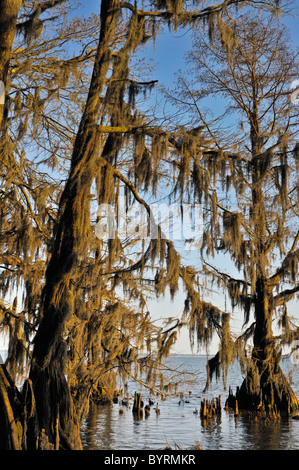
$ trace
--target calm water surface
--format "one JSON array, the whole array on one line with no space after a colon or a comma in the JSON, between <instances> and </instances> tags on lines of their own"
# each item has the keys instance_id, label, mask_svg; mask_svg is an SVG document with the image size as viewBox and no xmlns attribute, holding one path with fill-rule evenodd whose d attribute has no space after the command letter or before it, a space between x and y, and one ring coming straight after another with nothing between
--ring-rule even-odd
<instances>
[{"instance_id":1,"label":"calm water surface","mask_svg":"<svg viewBox=\"0 0 299 470\"><path fill-rule=\"evenodd\" d=\"M124 406L121 401L117 404L93 406L84 420L81 432L84 449L89 450L142 450L163 449L168 444L174 449L178 446L184 449L191 449L198 441L205 450L299 450L299 421L285 417L280 420L267 424L261 421L256 422L245 413L241 413L236 419L233 413L223 410L221 417L210 420L205 427L196 411L200 409L200 404L203 397L212 398L220 395L223 407L229 391L225 390L221 379L218 383L213 383L208 393L203 393L205 378L206 358L201 356L173 356L168 359L168 364L177 371L188 371L195 374L194 382L189 382L190 375L186 374L180 377L181 382L177 389L178 395L170 397L163 401L157 397L153 397L160 409L160 414L155 414L155 405L151 407L150 415L139 420L135 419L132 413L133 396L135 390L139 390L135 384L129 384L128 392L131 398L129 407ZM283 359L282 367L286 375L292 373L292 386L299 397L299 371L289 359ZM237 363L230 368L227 385L232 387L233 391L242 383L242 376L239 368ZM146 389L141 389L143 403L148 403L149 393ZM183 392L184 400L180 399Z\"/></svg>"}]
</instances>

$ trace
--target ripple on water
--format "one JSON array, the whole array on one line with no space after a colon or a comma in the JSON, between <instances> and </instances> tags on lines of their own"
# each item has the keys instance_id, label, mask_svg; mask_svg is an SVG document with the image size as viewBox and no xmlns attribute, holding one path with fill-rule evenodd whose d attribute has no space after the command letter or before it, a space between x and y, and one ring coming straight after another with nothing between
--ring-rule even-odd
<instances>
[{"instance_id":1,"label":"ripple on water","mask_svg":"<svg viewBox=\"0 0 299 470\"><path fill-rule=\"evenodd\" d=\"M181 366L198 373L199 379L193 387L191 397L188 393L189 386L184 390L188 403L179 404L180 396L172 397L164 401L155 398L155 404L158 400L161 413L157 416L152 405L149 417L136 421L133 416L130 408L117 404L93 407L85 418L81 432L84 449L116 450L164 449L167 443L173 448L177 445L189 450L198 441L205 450L262 450L299 449L299 421L285 418L273 423L266 424L260 421L256 422L245 413L241 413L238 418L223 410L220 421L216 418L203 427L199 414L193 413L196 409L200 410L200 403L204 395L202 391L205 384L205 373L206 361L205 357L185 356L176 356L169 359L175 367ZM235 364L230 371L227 382L234 389L241 384L242 378L239 367ZM204 396L215 397L221 395L223 408L228 392L224 390L222 381L212 385L211 391ZM299 371L293 368L293 388L299 396ZM292 368L292 363L284 361L283 366L287 374ZM148 392L143 389L142 393L145 403L148 398ZM135 384L129 392L133 396ZM124 410L123 414L118 413L120 407Z\"/></svg>"}]
</instances>

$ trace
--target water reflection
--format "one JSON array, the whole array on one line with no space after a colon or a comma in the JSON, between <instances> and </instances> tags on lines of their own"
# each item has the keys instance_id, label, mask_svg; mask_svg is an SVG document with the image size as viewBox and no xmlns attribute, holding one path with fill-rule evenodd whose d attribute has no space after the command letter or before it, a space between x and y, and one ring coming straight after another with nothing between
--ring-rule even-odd
<instances>
[{"instance_id":1,"label":"water reflection","mask_svg":"<svg viewBox=\"0 0 299 470\"><path fill-rule=\"evenodd\" d=\"M203 394L203 383L199 383L197 389L193 390L191 395L187 394L188 400L181 400L180 396L172 397L164 401L155 400L155 405L151 406L149 416L143 415L139 420L134 417L131 406L123 406L122 403L110 405L92 405L84 421L81 432L84 449L113 450L164 449L168 444L173 448L179 446L184 449L191 449L198 441L205 450L264 450L299 449L299 421L283 416L278 420L268 422L261 420L257 421L247 413L242 412L236 417L233 412L228 412L223 409L222 414L203 421L199 413L201 401L205 395L210 398L217 397L221 394L223 408L227 394L223 389L222 382L215 385L208 396ZM239 385L242 378L235 368L227 383L233 385ZM299 396L299 373L295 370L293 388ZM198 359L191 357L188 365L198 370ZM142 391L144 402L148 402L147 391ZM155 408L157 401L160 409L160 414L155 414ZM130 392L132 398L134 393L132 388ZM205 361L200 365L205 368Z\"/></svg>"},{"instance_id":2,"label":"water reflection","mask_svg":"<svg viewBox=\"0 0 299 470\"><path fill-rule=\"evenodd\" d=\"M247 440L247 449L264 450L284 450L292 448L292 446L298 447L298 442L294 441L292 437L295 425L295 421L285 416L284 416L279 420L267 422L254 421L256 420L247 417L243 419L243 432L244 436Z\"/></svg>"},{"instance_id":3,"label":"water reflection","mask_svg":"<svg viewBox=\"0 0 299 470\"><path fill-rule=\"evenodd\" d=\"M83 442L84 448L91 450L104 449L111 449L113 445L115 424L113 418L113 405L105 405L105 406L93 403L90 407L87 415L84 421L82 432L84 443Z\"/></svg>"}]
</instances>

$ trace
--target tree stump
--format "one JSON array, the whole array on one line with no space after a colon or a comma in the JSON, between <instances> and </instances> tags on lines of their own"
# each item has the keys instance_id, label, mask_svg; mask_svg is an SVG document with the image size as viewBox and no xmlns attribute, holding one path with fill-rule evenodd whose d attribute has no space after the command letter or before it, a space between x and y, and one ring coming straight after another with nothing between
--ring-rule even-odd
<instances>
[{"instance_id":1,"label":"tree stump","mask_svg":"<svg viewBox=\"0 0 299 470\"><path fill-rule=\"evenodd\" d=\"M134 399L133 409L132 411L135 416L140 417L143 415L143 403L141 399L141 393L138 393L136 390L135 392Z\"/></svg>"}]
</instances>

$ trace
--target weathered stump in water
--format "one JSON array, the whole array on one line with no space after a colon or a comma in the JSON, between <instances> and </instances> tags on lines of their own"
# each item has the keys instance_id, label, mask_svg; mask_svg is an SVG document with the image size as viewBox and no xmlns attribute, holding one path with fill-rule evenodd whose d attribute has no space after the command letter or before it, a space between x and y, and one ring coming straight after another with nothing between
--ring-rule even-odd
<instances>
[{"instance_id":1,"label":"weathered stump in water","mask_svg":"<svg viewBox=\"0 0 299 470\"><path fill-rule=\"evenodd\" d=\"M235 416L238 416L239 415L238 402L236 399L235 406L235 413L234 411Z\"/></svg>"},{"instance_id":2,"label":"weathered stump in water","mask_svg":"<svg viewBox=\"0 0 299 470\"><path fill-rule=\"evenodd\" d=\"M235 409L236 405L236 401L237 401L236 397L238 393L238 387L237 390L236 396L233 394L232 389L233 388L229 387L229 394L226 400L225 406L225 410L228 410L230 408Z\"/></svg>"},{"instance_id":3,"label":"weathered stump in water","mask_svg":"<svg viewBox=\"0 0 299 470\"><path fill-rule=\"evenodd\" d=\"M221 402L221 397L219 396L218 398L214 398L210 400L209 399L205 399L201 402L200 417L204 419L214 417L212 416L217 416L221 415L222 411Z\"/></svg>"},{"instance_id":4,"label":"weathered stump in water","mask_svg":"<svg viewBox=\"0 0 299 470\"><path fill-rule=\"evenodd\" d=\"M130 402L130 397L128 392L126 398L123 398L121 404L127 407L128 407Z\"/></svg>"},{"instance_id":5,"label":"weathered stump in water","mask_svg":"<svg viewBox=\"0 0 299 470\"><path fill-rule=\"evenodd\" d=\"M135 390L134 398L134 402L132 411L134 415L138 417L143 415L143 403L141 399L141 393L139 393L136 391Z\"/></svg>"}]
</instances>

